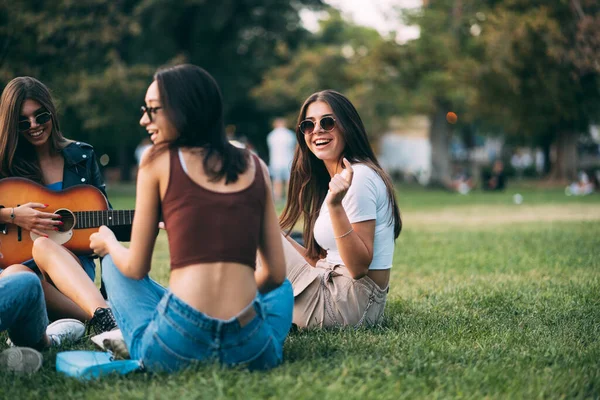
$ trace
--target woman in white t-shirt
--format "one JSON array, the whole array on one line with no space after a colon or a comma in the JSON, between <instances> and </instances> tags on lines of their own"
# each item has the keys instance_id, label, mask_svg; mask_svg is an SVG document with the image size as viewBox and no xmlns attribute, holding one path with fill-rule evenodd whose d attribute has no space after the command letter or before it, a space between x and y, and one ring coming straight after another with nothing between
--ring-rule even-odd
<instances>
[{"instance_id":1,"label":"woman in white t-shirt","mask_svg":"<svg viewBox=\"0 0 600 400\"><path fill-rule=\"evenodd\" d=\"M386 300L396 238L400 233L402 224L391 180L380 166L370 146L364 126L358 113L350 101L340 93L330 90L326 90L310 95L301 108L296 129L297 147L294 156L286 206L280 219L281 229L290 230L302 217L304 222L304 248L288 236L283 240L287 267L287 275L293 286L295 300L293 322L299 327L320 327L373 325L381 321Z\"/></svg>"}]
</instances>

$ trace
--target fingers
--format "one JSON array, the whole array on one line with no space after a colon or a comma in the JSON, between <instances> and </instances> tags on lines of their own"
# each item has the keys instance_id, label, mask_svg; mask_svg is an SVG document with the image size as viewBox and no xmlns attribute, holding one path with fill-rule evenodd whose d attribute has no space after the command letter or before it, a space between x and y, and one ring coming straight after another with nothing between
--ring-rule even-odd
<instances>
[{"instance_id":1,"label":"fingers","mask_svg":"<svg viewBox=\"0 0 600 400\"><path fill-rule=\"evenodd\" d=\"M25 204L24 203L23 207L36 208L45 208L49 206L46 204L40 203L30 202Z\"/></svg>"},{"instance_id":2,"label":"fingers","mask_svg":"<svg viewBox=\"0 0 600 400\"><path fill-rule=\"evenodd\" d=\"M339 192L343 191L347 191L350 186L350 182L348 181L343 177L339 174L337 174L331 179L330 184L330 190Z\"/></svg>"},{"instance_id":3,"label":"fingers","mask_svg":"<svg viewBox=\"0 0 600 400\"><path fill-rule=\"evenodd\" d=\"M353 176L353 169L350 162L349 162L344 156L343 161L345 168L342 172L341 175L343 177L349 182L352 182Z\"/></svg>"},{"instance_id":4,"label":"fingers","mask_svg":"<svg viewBox=\"0 0 600 400\"><path fill-rule=\"evenodd\" d=\"M63 218L58 214L42 212L38 212L37 216L41 218L44 218L49 219L47 218L54 219L58 219Z\"/></svg>"}]
</instances>

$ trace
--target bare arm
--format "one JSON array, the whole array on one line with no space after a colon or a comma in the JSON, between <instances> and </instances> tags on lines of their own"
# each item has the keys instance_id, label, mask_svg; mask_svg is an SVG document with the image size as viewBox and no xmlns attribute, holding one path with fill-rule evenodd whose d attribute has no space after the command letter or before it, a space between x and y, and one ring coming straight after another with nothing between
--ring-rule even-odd
<instances>
[{"instance_id":1,"label":"bare arm","mask_svg":"<svg viewBox=\"0 0 600 400\"><path fill-rule=\"evenodd\" d=\"M138 172L136 195L136 213L134 218L130 245L129 249L121 245L107 227L101 227L100 232L91 236L91 246L97 254L108 253L112 256L114 263L125 276L134 279L143 279L150 271L152 255L158 229L160 200L159 183L159 174L155 171L168 170L168 152L153 160Z\"/></svg>"},{"instance_id":2,"label":"bare arm","mask_svg":"<svg viewBox=\"0 0 600 400\"><path fill-rule=\"evenodd\" d=\"M354 279L360 279L368 273L373 257L373 252L375 228L375 220L370 220L352 224L349 221L345 211L341 205L339 206L329 206L329 210L333 227L337 248L345 265Z\"/></svg>"},{"instance_id":3,"label":"bare arm","mask_svg":"<svg viewBox=\"0 0 600 400\"><path fill-rule=\"evenodd\" d=\"M261 161L258 167L262 169L266 188L266 197L262 228L258 251L261 263L261 267L257 267L255 274L258 290L262 293L266 293L280 286L285 279L286 270L285 265L285 261L281 239L279 226L274 204L267 166Z\"/></svg>"},{"instance_id":4,"label":"bare arm","mask_svg":"<svg viewBox=\"0 0 600 400\"><path fill-rule=\"evenodd\" d=\"M318 258L312 258L308 257L307 253L307 249L294 240L291 236L286 236L283 232L284 237L290 242L300 255L302 255L305 260L312 266L316 266L316 262L318 261Z\"/></svg>"},{"instance_id":5,"label":"bare arm","mask_svg":"<svg viewBox=\"0 0 600 400\"><path fill-rule=\"evenodd\" d=\"M342 205L342 200L346 194L352 182L354 173L350 163L344 158L344 162L346 169L340 174L336 174L331 180L329 186L330 191L325 200L330 214L332 225L337 247L341 257L353 278L358 279L366 275L373 258L373 253L375 229L375 220L369 220L351 224L345 211Z\"/></svg>"}]
</instances>

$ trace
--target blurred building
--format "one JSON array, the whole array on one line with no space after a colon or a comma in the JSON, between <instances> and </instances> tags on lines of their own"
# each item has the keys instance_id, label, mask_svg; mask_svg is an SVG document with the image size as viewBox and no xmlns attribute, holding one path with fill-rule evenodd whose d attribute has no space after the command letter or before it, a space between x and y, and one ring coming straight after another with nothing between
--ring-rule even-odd
<instances>
[{"instance_id":1,"label":"blurred building","mask_svg":"<svg viewBox=\"0 0 600 400\"><path fill-rule=\"evenodd\" d=\"M384 169L395 179L414 180L424 185L428 183L431 175L432 151L429 137L430 127L430 119L426 116L393 117L390 122L390 130L382 135L378 146L379 150L378 157ZM481 169L490 166L497 159L501 159L504 146L504 138L500 136L474 134L470 144L466 144L463 137L456 132L450 139L448 151L450 160L450 170L463 169L468 170L474 176L478 176Z\"/></svg>"},{"instance_id":2,"label":"blurred building","mask_svg":"<svg viewBox=\"0 0 600 400\"><path fill-rule=\"evenodd\" d=\"M378 157L384 169L396 179L402 178L406 179L412 177L422 184L427 184L431 173L431 148L429 137L430 122L426 116L413 116L403 118L397 117L392 119L390 123L390 130L381 136L379 144L380 153Z\"/></svg>"}]
</instances>

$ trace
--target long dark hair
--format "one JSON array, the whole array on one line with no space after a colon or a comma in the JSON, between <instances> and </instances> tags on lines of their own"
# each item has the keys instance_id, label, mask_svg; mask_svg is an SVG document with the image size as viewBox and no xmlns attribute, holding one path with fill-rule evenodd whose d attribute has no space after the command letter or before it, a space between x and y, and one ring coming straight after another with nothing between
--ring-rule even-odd
<instances>
[{"instance_id":1,"label":"long dark hair","mask_svg":"<svg viewBox=\"0 0 600 400\"><path fill-rule=\"evenodd\" d=\"M0 178L11 177L23 177L34 181L43 184L43 176L33 144L22 138L18 128L18 124L23 103L28 99L36 101L47 111L51 114L52 126L51 134L49 139L52 151L59 153L65 147L70 143L61 133L56 110L50 91L43 83L32 77L16 77L9 82L3 91L0 101Z\"/></svg>"},{"instance_id":2,"label":"long dark hair","mask_svg":"<svg viewBox=\"0 0 600 400\"><path fill-rule=\"evenodd\" d=\"M230 144L225 134L222 97L218 84L208 72L197 66L189 64L184 64L157 70L154 79L158 84L160 102L166 116L175 128L179 135L175 140L153 146L150 160L167 148L194 147L204 148L203 163L204 169L211 181L217 181L225 176L227 184L237 181L238 175L244 172L248 165L248 152Z\"/></svg>"},{"instance_id":3,"label":"long dark hair","mask_svg":"<svg viewBox=\"0 0 600 400\"><path fill-rule=\"evenodd\" d=\"M324 251L317 243L314 238L314 226L323 202L327 193L329 182L331 178L323 162L310 151L305 142L303 133L299 129L299 123L305 119L308 106L315 102L324 102L330 106L336 119L337 127L346 143L342 156L348 159L352 163L362 163L373 169L383 180L387 189L389 205L392 210L394 229L394 238L398 237L402 228L401 217L391 179L381 167L369 143L364 125L357 111L350 101L341 93L331 90L325 90L313 94L305 101L300 110L296 127L296 137L299 144L296 148L292 165L288 191L288 200L280 218L281 229L292 229L302 215L304 221L303 238L310 258L324 257Z\"/></svg>"}]
</instances>

